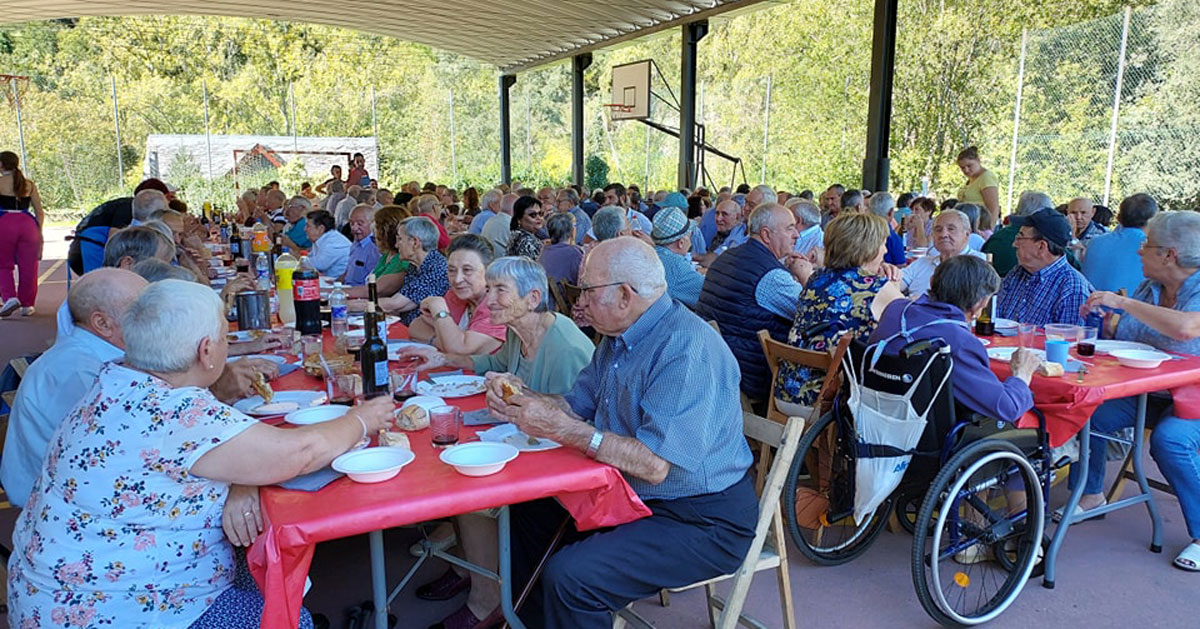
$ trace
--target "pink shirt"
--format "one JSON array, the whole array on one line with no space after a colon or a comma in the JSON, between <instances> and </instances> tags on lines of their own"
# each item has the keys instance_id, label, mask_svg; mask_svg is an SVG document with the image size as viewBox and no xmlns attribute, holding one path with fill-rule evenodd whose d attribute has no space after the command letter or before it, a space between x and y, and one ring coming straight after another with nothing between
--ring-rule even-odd
<instances>
[{"instance_id":1,"label":"pink shirt","mask_svg":"<svg viewBox=\"0 0 1200 629\"><path fill-rule=\"evenodd\" d=\"M497 339L502 343L506 341L507 330L505 325L499 325L491 323L490 312L485 301L481 301L470 314L470 318L465 327L461 324L467 309L467 302L457 297L453 290L449 290L445 296L447 307L454 322L465 330L479 333Z\"/></svg>"}]
</instances>

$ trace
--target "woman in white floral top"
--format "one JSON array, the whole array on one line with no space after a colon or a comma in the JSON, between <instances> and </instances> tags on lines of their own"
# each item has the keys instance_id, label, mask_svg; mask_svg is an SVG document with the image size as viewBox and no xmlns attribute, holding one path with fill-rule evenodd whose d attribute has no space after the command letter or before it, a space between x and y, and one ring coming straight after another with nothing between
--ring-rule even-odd
<instances>
[{"instance_id":1,"label":"woman in white floral top","mask_svg":"<svg viewBox=\"0 0 1200 629\"><path fill-rule=\"evenodd\" d=\"M261 423L218 401L207 389L221 373L227 356L226 325L220 300L207 286L171 279L149 286L122 319L126 345L125 362L105 365L92 389L67 417L52 438L41 473L14 533L14 550L9 567L9 620L11 627L258 627L262 599L251 583L235 583L234 551L222 532L222 510L230 484L261 485L277 483L320 468L389 421L393 404L383 397L355 408L335 421L294 430L278 429ZM312 625L307 613L301 625Z\"/></svg>"}]
</instances>

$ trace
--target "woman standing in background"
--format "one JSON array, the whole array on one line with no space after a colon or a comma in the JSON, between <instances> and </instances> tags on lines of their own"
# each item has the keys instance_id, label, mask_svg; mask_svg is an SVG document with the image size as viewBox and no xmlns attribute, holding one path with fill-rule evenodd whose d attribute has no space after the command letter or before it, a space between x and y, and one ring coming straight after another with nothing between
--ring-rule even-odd
<instances>
[{"instance_id":1,"label":"woman standing in background","mask_svg":"<svg viewBox=\"0 0 1200 629\"><path fill-rule=\"evenodd\" d=\"M0 317L8 317L20 307L23 316L33 315L38 286L37 281L38 265L42 255L44 214L40 197L35 183L24 176L19 167L19 157L11 151L2 151L0 155L0 303ZM14 284L13 268L17 268L18 278ZM29 213L32 206L34 213Z\"/></svg>"}]
</instances>

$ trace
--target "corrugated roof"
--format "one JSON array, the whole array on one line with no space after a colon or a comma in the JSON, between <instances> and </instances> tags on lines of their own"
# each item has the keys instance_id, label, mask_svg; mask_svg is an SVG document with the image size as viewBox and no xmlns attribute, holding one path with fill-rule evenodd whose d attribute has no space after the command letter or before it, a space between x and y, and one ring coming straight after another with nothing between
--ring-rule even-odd
<instances>
[{"instance_id":1,"label":"corrugated roof","mask_svg":"<svg viewBox=\"0 0 1200 629\"><path fill-rule=\"evenodd\" d=\"M525 69L724 12L756 4L760 0L272 0L5 0L0 15L0 24L86 16L176 15L220 15L315 23L349 28L400 38L474 58L508 72Z\"/></svg>"}]
</instances>

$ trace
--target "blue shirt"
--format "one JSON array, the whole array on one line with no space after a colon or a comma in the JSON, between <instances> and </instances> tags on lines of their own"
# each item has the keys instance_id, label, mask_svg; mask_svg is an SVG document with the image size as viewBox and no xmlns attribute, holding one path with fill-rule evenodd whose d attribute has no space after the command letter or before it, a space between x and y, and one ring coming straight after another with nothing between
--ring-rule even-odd
<instances>
[{"instance_id":1,"label":"blue shirt","mask_svg":"<svg viewBox=\"0 0 1200 629\"><path fill-rule=\"evenodd\" d=\"M693 221L693 225L690 233L691 245L691 253L694 255L704 255L707 251L707 241L704 237L702 229L696 221Z\"/></svg>"},{"instance_id":2,"label":"blue shirt","mask_svg":"<svg viewBox=\"0 0 1200 629\"><path fill-rule=\"evenodd\" d=\"M665 294L655 301L620 337L605 337L565 398L573 411L600 430L640 440L649 450L671 464L664 482L656 485L626 474L626 479L641 499L675 499L723 491L743 478L752 460L743 432L739 389L740 369L727 345L712 327Z\"/></svg>"},{"instance_id":3,"label":"blue shirt","mask_svg":"<svg viewBox=\"0 0 1200 629\"><path fill-rule=\"evenodd\" d=\"M1003 279L998 296L998 313L1000 317L1040 326L1050 323L1060 323L1082 325L1080 310L1093 289L1085 277L1069 265L1065 256L1061 256L1053 262L1035 273L1028 272L1024 267L1017 265Z\"/></svg>"},{"instance_id":4,"label":"blue shirt","mask_svg":"<svg viewBox=\"0 0 1200 629\"><path fill-rule=\"evenodd\" d=\"M302 217L291 227L285 230L284 234L294 242L299 247L303 249L309 248L312 244L305 231L306 219Z\"/></svg>"},{"instance_id":5,"label":"blue shirt","mask_svg":"<svg viewBox=\"0 0 1200 629\"><path fill-rule=\"evenodd\" d=\"M991 370L986 349L967 327L964 313L955 306L930 300L926 295L912 301L897 299L887 306L868 342L875 343L906 329L911 332L908 336L895 338L885 346L885 353L895 354L911 341L940 337L948 343L953 357L953 371L950 379L956 402L976 413L1012 424L1033 406L1032 392L1022 380L1011 376L1002 382ZM931 323L939 319L963 322L963 326L949 323ZM915 329L926 324L930 325L919 330Z\"/></svg>"},{"instance_id":6,"label":"blue shirt","mask_svg":"<svg viewBox=\"0 0 1200 629\"><path fill-rule=\"evenodd\" d=\"M787 269L772 269L761 277L755 289L755 300L759 306L775 314L787 319L795 318L800 295L804 288Z\"/></svg>"},{"instance_id":7,"label":"blue shirt","mask_svg":"<svg viewBox=\"0 0 1200 629\"><path fill-rule=\"evenodd\" d=\"M1140 257L1138 252L1146 237L1144 229L1119 226L1114 231L1094 236L1086 244L1086 254L1082 262L1082 273L1093 285L1097 290L1116 292L1122 288L1132 295L1144 279Z\"/></svg>"},{"instance_id":8,"label":"blue shirt","mask_svg":"<svg viewBox=\"0 0 1200 629\"><path fill-rule=\"evenodd\" d=\"M695 308L703 283L703 276L693 267L690 258L687 254L680 254L661 246L656 246L655 251L663 265L670 297L679 301L691 308Z\"/></svg>"},{"instance_id":9,"label":"blue shirt","mask_svg":"<svg viewBox=\"0 0 1200 629\"><path fill-rule=\"evenodd\" d=\"M1174 339L1155 330L1127 312L1119 319L1115 335L1116 339L1142 342L1163 350L1200 356L1200 338L1185 340ZM1181 312L1193 312L1200 311L1200 270L1187 277L1180 287L1176 298L1176 302L1172 309ZM1163 286L1157 281L1146 279L1132 295L1132 299L1154 305L1160 305Z\"/></svg>"},{"instance_id":10,"label":"blue shirt","mask_svg":"<svg viewBox=\"0 0 1200 629\"><path fill-rule=\"evenodd\" d=\"M807 255L812 249L823 246L823 240L824 234L822 228L818 223L807 228L800 233L794 248L794 252L801 255Z\"/></svg>"},{"instance_id":11,"label":"blue shirt","mask_svg":"<svg viewBox=\"0 0 1200 629\"><path fill-rule=\"evenodd\" d=\"M489 209L484 209L473 218L467 232L478 235L481 234L484 225L491 217L495 216L495 212Z\"/></svg>"},{"instance_id":12,"label":"blue shirt","mask_svg":"<svg viewBox=\"0 0 1200 629\"><path fill-rule=\"evenodd\" d=\"M903 239L889 226L889 234L885 242L886 246L886 251L884 261L890 264L901 266L907 262L904 243Z\"/></svg>"},{"instance_id":13,"label":"blue shirt","mask_svg":"<svg viewBox=\"0 0 1200 629\"><path fill-rule=\"evenodd\" d=\"M715 219L715 208L710 208L701 215L699 226L704 238L705 244L710 243L718 231Z\"/></svg>"},{"instance_id":14,"label":"blue shirt","mask_svg":"<svg viewBox=\"0 0 1200 629\"><path fill-rule=\"evenodd\" d=\"M34 483L42 469L42 463L52 436L73 408L92 387L104 363L121 358L124 351L77 325L68 333L59 337L54 345L30 365L18 389L7 430L3 456L0 460L0 479L11 503L19 507L26 504Z\"/></svg>"},{"instance_id":15,"label":"blue shirt","mask_svg":"<svg viewBox=\"0 0 1200 629\"><path fill-rule=\"evenodd\" d=\"M330 230L322 234L312 246L308 254L309 261L321 275L337 278L342 276L346 270L352 245L350 241L339 232Z\"/></svg>"},{"instance_id":16,"label":"blue shirt","mask_svg":"<svg viewBox=\"0 0 1200 629\"><path fill-rule=\"evenodd\" d=\"M366 282L367 276L373 272L381 256L373 234L351 244L345 274L343 281L347 286L363 286Z\"/></svg>"},{"instance_id":17,"label":"blue shirt","mask_svg":"<svg viewBox=\"0 0 1200 629\"><path fill-rule=\"evenodd\" d=\"M590 218L587 213L577 206L567 211L575 217L576 241L576 245L582 245L585 238L592 228L592 223Z\"/></svg>"},{"instance_id":18,"label":"blue shirt","mask_svg":"<svg viewBox=\"0 0 1200 629\"><path fill-rule=\"evenodd\" d=\"M716 247L712 246L713 239L709 240L708 250L718 256L728 250L745 243L749 238L746 229L745 223L737 223L730 231L723 241Z\"/></svg>"}]
</instances>

